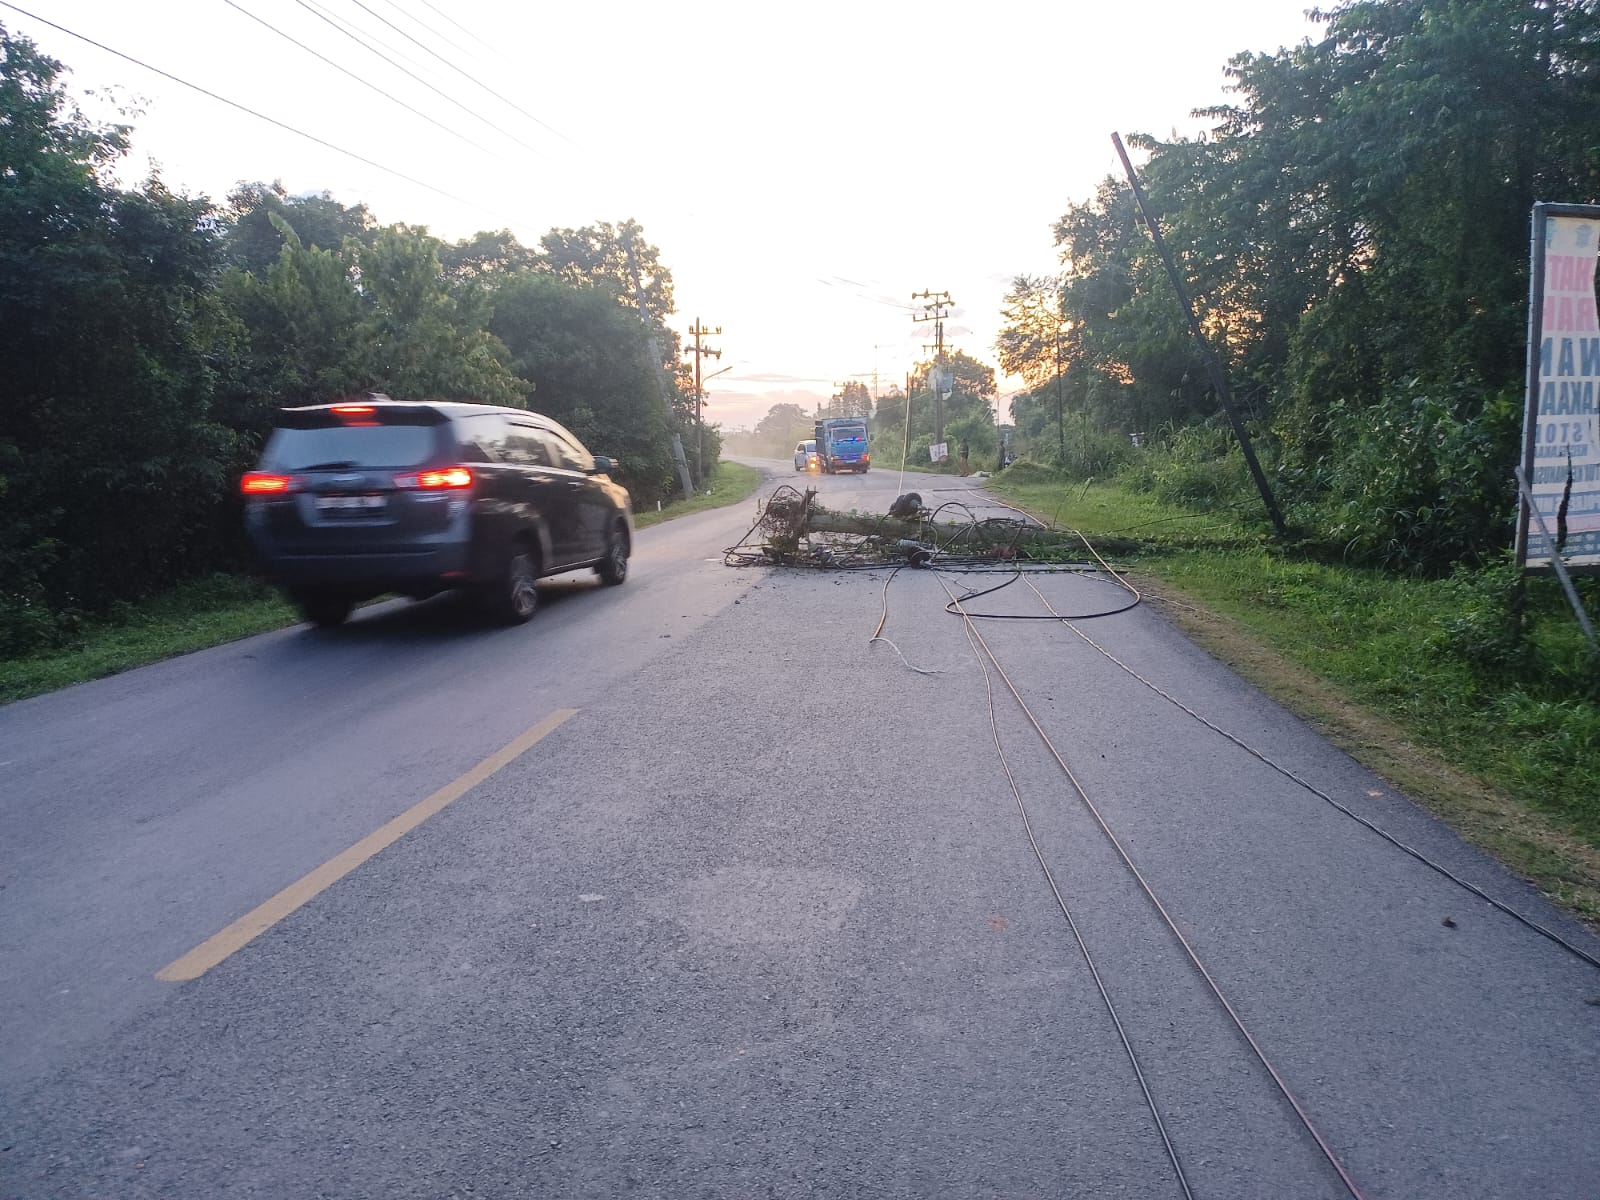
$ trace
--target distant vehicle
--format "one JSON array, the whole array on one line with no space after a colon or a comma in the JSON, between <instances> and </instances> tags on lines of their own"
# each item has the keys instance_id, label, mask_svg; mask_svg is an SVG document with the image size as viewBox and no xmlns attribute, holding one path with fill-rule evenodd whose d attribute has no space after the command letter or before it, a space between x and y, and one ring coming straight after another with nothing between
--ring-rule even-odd
<instances>
[{"instance_id":1,"label":"distant vehicle","mask_svg":"<svg viewBox=\"0 0 1600 1200\"><path fill-rule=\"evenodd\" d=\"M242 478L245 529L261 575L283 589L309 622L322 627L338 626L358 601L393 591L419 599L450 589L469 591L506 624L526 622L538 607L537 578L592 567L605 585L620 585L626 578L633 531L630 494L610 477L615 461L591 454L570 432L549 417L521 410L455 402L399 402L376 395L367 401L281 409L256 469Z\"/></svg>"},{"instance_id":2,"label":"distant vehicle","mask_svg":"<svg viewBox=\"0 0 1600 1200\"><path fill-rule=\"evenodd\" d=\"M842 471L858 471L864 473L870 468L867 428L863 417L829 418L817 422L815 427L817 452L821 461L821 469L829 474Z\"/></svg>"},{"instance_id":3,"label":"distant vehicle","mask_svg":"<svg viewBox=\"0 0 1600 1200\"><path fill-rule=\"evenodd\" d=\"M797 472L805 471L820 468L820 461L816 447L816 442L812 440L806 440L798 443L794 452L794 465Z\"/></svg>"}]
</instances>

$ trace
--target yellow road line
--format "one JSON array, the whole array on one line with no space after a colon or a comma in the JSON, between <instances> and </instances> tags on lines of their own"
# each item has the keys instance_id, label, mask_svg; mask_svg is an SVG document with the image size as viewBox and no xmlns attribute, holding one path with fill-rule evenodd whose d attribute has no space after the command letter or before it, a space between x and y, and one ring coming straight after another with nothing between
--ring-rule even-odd
<instances>
[{"instance_id":1,"label":"yellow road line","mask_svg":"<svg viewBox=\"0 0 1600 1200\"><path fill-rule=\"evenodd\" d=\"M413 829L529 750L578 711L560 708L471 769L270 898L155 974L158 981L182 983L199 977Z\"/></svg>"}]
</instances>

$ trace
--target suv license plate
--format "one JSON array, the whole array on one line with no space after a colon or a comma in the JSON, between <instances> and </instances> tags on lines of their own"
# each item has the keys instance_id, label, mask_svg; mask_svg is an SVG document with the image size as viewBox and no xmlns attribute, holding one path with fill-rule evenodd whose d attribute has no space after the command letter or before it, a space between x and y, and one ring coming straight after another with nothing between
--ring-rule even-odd
<instances>
[{"instance_id":1,"label":"suv license plate","mask_svg":"<svg viewBox=\"0 0 1600 1200\"><path fill-rule=\"evenodd\" d=\"M385 497L380 494L361 494L359 495L328 495L316 497L316 509L325 512L350 512L365 513L380 510L385 506Z\"/></svg>"}]
</instances>

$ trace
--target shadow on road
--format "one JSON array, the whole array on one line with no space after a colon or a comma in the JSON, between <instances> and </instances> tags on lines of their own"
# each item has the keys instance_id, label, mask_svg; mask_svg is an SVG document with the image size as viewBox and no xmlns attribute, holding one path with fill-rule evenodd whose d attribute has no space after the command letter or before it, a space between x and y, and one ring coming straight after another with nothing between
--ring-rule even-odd
<instances>
[{"instance_id":1,"label":"shadow on road","mask_svg":"<svg viewBox=\"0 0 1600 1200\"><path fill-rule=\"evenodd\" d=\"M464 635L514 632L522 627L504 625L488 615L470 595L449 591L423 601L395 598L378 602L356 611L343 626L328 630L305 625L297 631L301 638L320 641L345 642L413 641L419 639L452 638ZM588 572L574 573L539 581L540 607L529 624L536 626L544 619L574 603L592 602L592 594L603 589L598 579Z\"/></svg>"}]
</instances>

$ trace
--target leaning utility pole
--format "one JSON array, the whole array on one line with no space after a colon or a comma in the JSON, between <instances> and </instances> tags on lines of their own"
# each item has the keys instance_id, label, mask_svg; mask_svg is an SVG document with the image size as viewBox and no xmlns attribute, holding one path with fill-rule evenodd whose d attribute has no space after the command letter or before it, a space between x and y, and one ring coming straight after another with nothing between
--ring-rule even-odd
<instances>
[{"instance_id":1,"label":"leaning utility pole","mask_svg":"<svg viewBox=\"0 0 1600 1200\"><path fill-rule=\"evenodd\" d=\"M1058 313L1055 323L1055 385L1058 432L1058 462L1065 466L1064 431L1064 409L1062 389L1062 365L1060 335L1060 321ZM1085 474L1087 474L1087 465L1084 466Z\"/></svg>"},{"instance_id":2,"label":"leaning utility pole","mask_svg":"<svg viewBox=\"0 0 1600 1200\"><path fill-rule=\"evenodd\" d=\"M672 391L663 366L659 347L644 296L637 259L630 233L624 244L640 316L647 330L647 344L652 366L656 374L670 432L673 455L679 476L684 500L695 495L672 404Z\"/></svg>"},{"instance_id":3,"label":"leaning utility pole","mask_svg":"<svg viewBox=\"0 0 1600 1200\"><path fill-rule=\"evenodd\" d=\"M1279 537L1288 541L1288 531L1270 486L1258 462L1247 432L1235 409L1227 380L1199 323L1194 305L1170 255L1159 228L1118 133L1113 132L1111 136L1128 178L1139 210L1187 316L1190 331L1198 345L1205 366L1225 413L1241 447L1243 455Z\"/></svg>"},{"instance_id":4,"label":"leaning utility pole","mask_svg":"<svg viewBox=\"0 0 1600 1200\"><path fill-rule=\"evenodd\" d=\"M697 438L696 474L700 482L704 482L704 425L702 413L703 399L703 388L701 370L701 364L703 356L711 356L720 359L721 350L701 347L701 337L706 336L719 336L723 333L720 325L714 329L706 329L698 317L689 332L694 338L694 345L684 350L694 355Z\"/></svg>"},{"instance_id":5,"label":"leaning utility pole","mask_svg":"<svg viewBox=\"0 0 1600 1200\"><path fill-rule=\"evenodd\" d=\"M930 302L923 305L925 315L912 317L915 323L934 322L936 327L936 368L945 368L943 345L943 321L946 315L944 309L954 304L948 291L937 292L912 293L912 300L922 299ZM934 382L934 445L943 443L943 419L942 415L943 377L941 372Z\"/></svg>"}]
</instances>

